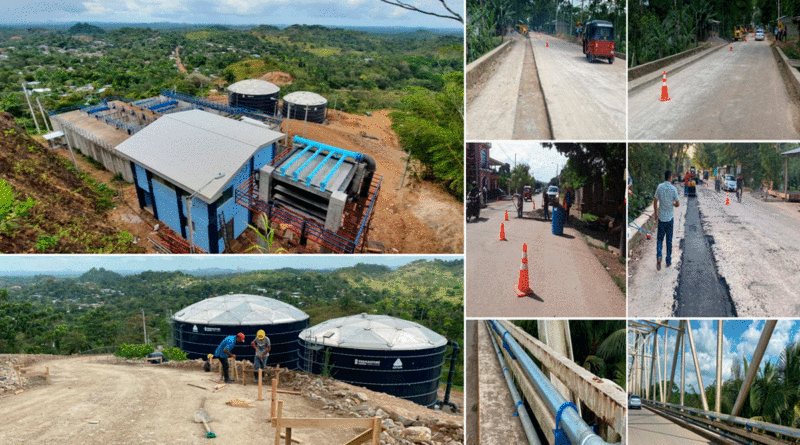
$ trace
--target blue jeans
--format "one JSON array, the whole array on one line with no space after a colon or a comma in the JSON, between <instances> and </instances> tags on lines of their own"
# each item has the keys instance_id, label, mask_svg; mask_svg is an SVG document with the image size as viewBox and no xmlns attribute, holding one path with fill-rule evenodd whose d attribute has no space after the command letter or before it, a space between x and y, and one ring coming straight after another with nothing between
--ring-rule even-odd
<instances>
[{"instance_id":1,"label":"blue jeans","mask_svg":"<svg viewBox=\"0 0 800 445\"><path fill-rule=\"evenodd\" d=\"M657 259L662 258L662 243L666 236L666 265L671 265L672 246L673 230L673 223L674 219L667 222L658 221L657 234Z\"/></svg>"}]
</instances>

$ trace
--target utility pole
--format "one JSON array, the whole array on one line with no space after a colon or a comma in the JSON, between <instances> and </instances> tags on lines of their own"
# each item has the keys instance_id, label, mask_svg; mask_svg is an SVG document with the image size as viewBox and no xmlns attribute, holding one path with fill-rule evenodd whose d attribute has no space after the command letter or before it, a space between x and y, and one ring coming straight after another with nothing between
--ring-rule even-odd
<instances>
[{"instance_id":1,"label":"utility pole","mask_svg":"<svg viewBox=\"0 0 800 445\"><path fill-rule=\"evenodd\" d=\"M41 113L46 129L47 127L48 132L52 131L47 121L47 118L42 106L40 102L38 97L37 96L36 100Z\"/></svg>"},{"instance_id":2,"label":"utility pole","mask_svg":"<svg viewBox=\"0 0 800 445\"><path fill-rule=\"evenodd\" d=\"M145 312L143 308L142 311L142 317L143 327L144 343L147 344L148 344L147 334L146 330L145 319Z\"/></svg>"},{"instance_id":3,"label":"utility pole","mask_svg":"<svg viewBox=\"0 0 800 445\"><path fill-rule=\"evenodd\" d=\"M36 127L37 131L37 133L41 133L35 114L33 109L24 83L22 83L23 91L23 93L29 106L30 111Z\"/></svg>"}]
</instances>

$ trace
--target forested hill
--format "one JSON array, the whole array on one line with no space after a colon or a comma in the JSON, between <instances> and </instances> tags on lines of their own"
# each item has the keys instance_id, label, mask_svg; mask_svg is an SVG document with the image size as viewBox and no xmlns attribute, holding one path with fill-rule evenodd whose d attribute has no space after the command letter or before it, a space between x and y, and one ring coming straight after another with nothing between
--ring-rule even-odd
<instances>
[{"instance_id":1,"label":"forested hill","mask_svg":"<svg viewBox=\"0 0 800 445\"><path fill-rule=\"evenodd\" d=\"M367 264L327 271L287 269L208 275L194 275L182 271L164 272L148 271L130 275L94 268L77 277L38 276L34 277L0 277L0 308L0 353L24 352L72 353L102 346L143 342L141 311L145 311L148 334L154 342L171 343L171 329L168 323L169 315L191 304L210 297L232 293L245 293L265 296L287 302L309 313L311 326L327 319L364 312L390 315L416 321L451 339L460 340L463 335L463 259L453 261L419 260L395 269Z\"/></svg>"}]
</instances>

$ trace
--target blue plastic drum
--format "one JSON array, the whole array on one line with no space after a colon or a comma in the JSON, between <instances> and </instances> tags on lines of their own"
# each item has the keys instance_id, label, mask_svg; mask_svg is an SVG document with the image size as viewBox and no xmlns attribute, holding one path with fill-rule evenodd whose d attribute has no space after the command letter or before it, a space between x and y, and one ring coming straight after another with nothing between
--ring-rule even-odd
<instances>
[{"instance_id":1,"label":"blue plastic drum","mask_svg":"<svg viewBox=\"0 0 800 445\"><path fill-rule=\"evenodd\" d=\"M557 235L563 235L563 228L566 215L565 209L558 207L554 207L552 214L552 224L551 228L552 234Z\"/></svg>"}]
</instances>

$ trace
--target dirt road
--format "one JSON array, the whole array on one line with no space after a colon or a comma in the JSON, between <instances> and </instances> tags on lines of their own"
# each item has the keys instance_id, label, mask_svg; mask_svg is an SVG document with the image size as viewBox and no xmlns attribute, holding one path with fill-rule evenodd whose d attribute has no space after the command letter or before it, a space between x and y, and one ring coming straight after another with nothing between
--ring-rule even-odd
<instances>
[{"instance_id":1,"label":"dirt road","mask_svg":"<svg viewBox=\"0 0 800 445\"><path fill-rule=\"evenodd\" d=\"M466 316L471 317L516 317L625 316L625 296L593 254L579 232L566 225L563 236L552 235L550 222L528 219L518 219L512 201L500 201L482 209L480 221L467 223L467 261ZM518 282L522 244L527 242L530 285L536 295L531 297L518 298L513 289ZM505 234L508 241L497 241L501 223L505 224ZM536 195L537 208L541 208L541 195ZM531 211L532 204L526 201L524 210ZM506 209L509 213L509 221L503 221Z\"/></svg>"},{"instance_id":2,"label":"dirt road","mask_svg":"<svg viewBox=\"0 0 800 445\"><path fill-rule=\"evenodd\" d=\"M592 63L588 62L579 45L555 38L551 36L540 39L534 34L531 39L540 81L547 105L554 140L625 140L626 120L626 83L627 75L624 60L618 60L611 64L604 60Z\"/></svg>"},{"instance_id":3,"label":"dirt road","mask_svg":"<svg viewBox=\"0 0 800 445\"><path fill-rule=\"evenodd\" d=\"M671 101L661 102L661 82L651 83L629 92L628 104L629 138L635 140L723 140L750 139L781 140L798 139L798 111L788 92L771 50L769 42L748 39L748 43L736 42L719 50L715 51L674 74L666 67L668 91Z\"/></svg>"},{"instance_id":4,"label":"dirt road","mask_svg":"<svg viewBox=\"0 0 800 445\"><path fill-rule=\"evenodd\" d=\"M491 76L481 84L470 86L467 92L466 136L468 140L507 139L604 140L621 140L625 138L626 72L624 63L607 64L606 60L589 64L578 45L549 36L531 35L527 40L517 35L512 48L498 60Z\"/></svg>"},{"instance_id":5,"label":"dirt road","mask_svg":"<svg viewBox=\"0 0 800 445\"><path fill-rule=\"evenodd\" d=\"M634 317L705 316L720 316L728 313L714 297L720 290L728 293L735 315L742 317L800 316L800 265L796 262L800 251L800 240L797 236L800 226L800 206L794 203L763 202L759 193L746 193L739 204L732 193L728 197L730 205L725 205L726 193L700 186L695 209L689 204L688 213L697 212L698 221L693 221L687 214L686 198L681 197L681 207L675 209L675 233L673 241L673 267L655 271L656 240L644 241L637 260L631 262L629 286L629 314ZM699 254L710 254L711 262L696 260ZM692 241L691 232L699 230L702 236ZM683 268L696 271L687 274Z\"/></svg>"},{"instance_id":6,"label":"dirt road","mask_svg":"<svg viewBox=\"0 0 800 445\"><path fill-rule=\"evenodd\" d=\"M155 443L178 444L199 444L208 443L203 425L193 422L193 413L199 409L205 396L204 408L210 415L209 427L216 434L218 443L262 443L273 440L274 430L269 424L270 394L265 392L264 401L257 401L257 386L233 384L216 393L189 386L190 383L213 389L212 375L196 369L182 369L165 365L117 364L120 360L109 356L54 359L36 364L37 368L50 367L51 385L25 389L21 394L4 397L0 403L0 416L3 420L3 427L0 431L0 443L83 444L138 444ZM393 410L408 418L421 418L461 423L459 417L427 409L404 400L334 381L331 386L348 394L354 389L364 394L369 406L379 406L386 410ZM281 394L285 416L310 418L353 417L323 407L331 402L313 393L308 396ZM362 431L351 429L324 429L302 428L293 430L293 437L308 445L344 443ZM224 403L233 397L253 401L254 408L233 407ZM304 384L302 390L310 389L311 384ZM280 380L290 380L292 376L287 375Z\"/></svg>"}]
</instances>

